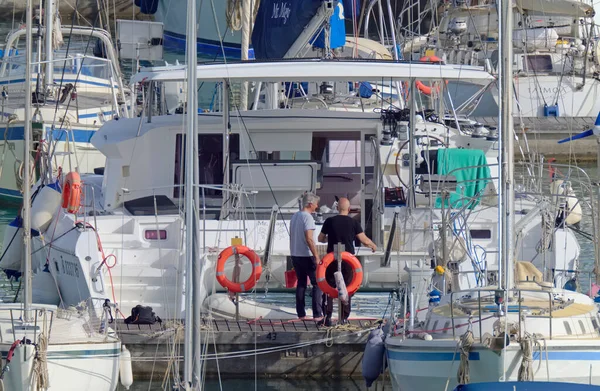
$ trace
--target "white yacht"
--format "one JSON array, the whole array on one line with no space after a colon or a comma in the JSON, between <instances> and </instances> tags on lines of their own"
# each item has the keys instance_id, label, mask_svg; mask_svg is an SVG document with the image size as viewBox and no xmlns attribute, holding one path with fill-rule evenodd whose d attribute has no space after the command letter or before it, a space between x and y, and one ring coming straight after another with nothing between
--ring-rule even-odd
<instances>
[{"instance_id":1,"label":"white yacht","mask_svg":"<svg viewBox=\"0 0 600 391\"><path fill-rule=\"evenodd\" d=\"M511 28L513 19L511 3L504 3L499 8L500 20L505 27L504 34L500 37L501 71L498 87L502 91L499 110L500 130L503 153L501 160L499 209L501 218L498 222L499 279L477 289L449 288L443 283L436 282L432 272L427 278L417 273L405 291L412 298L415 293L437 287L427 310L421 317L413 310L408 317L406 305L397 328L391 330L385 341L394 390L450 389L458 384L506 381L554 381L598 385L600 381L594 366L600 351L600 319L596 305L590 297L555 284L519 251L520 243L518 224L514 171L512 112L513 85ZM560 239L552 245L562 246Z\"/></svg>"},{"instance_id":2,"label":"white yacht","mask_svg":"<svg viewBox=\"0 0 600 391\"><path fill-rule=\"evenodd\" d=\"M297 209L299 197L306 191L315 191L325 205L331 205L337 196L349 196L355 216L382 250L376 253L360 248L357 254L364 267L363 286L376 289L395 289L408 279L408 270L418 269L429 275L435 253L441 258L440 236L447 237L447 262L453 262L463 272L454 285L473 288L497 277L497 209L489 203L496 198L498 146L494 130L457 130L444 125L428 111L381 109L366 105L354 110L292 109L236 111L224 99L222 112L198 115L198 165L205 169L200 179L200 253L205 259L203 276L205 305L221 316L231 317L237 311L215 279L217 255L239 240L262 257L264 271L257 282L257 289L286 288L285 271L290 270L288 220ZM43 234L34 240L34 267L37 292L45 303L77 303L87 297L106 297L117 303L124 314L137 304L150 305L161 318L181 317L183 266L180 259L186 227L180 210L184 137L181 132L182 115L170 115L108 122L92 140L93 145L106 155L107 162L104 175L83 175L82 193L87 203L73 214L59 206L51 212L52 222L39 230ZM198 67L199 80L236 82L243 81L272 83L281 80L305 80L320 86L324 80L348 86L348 81L386 79L407 80L441 78L445 79L492 80L489 74L466 67L382 62L305 60L279 63L207 64ZM565 245L546 248L537 244L546 234L540 221L560 208L545 208L534 195L518 198L523 210L517 218L527 239L522 245L523 259L545 261L548 269L574 270L578 256L578 243L567 226L553 230ZM134 78L154 85L185 80L185 70L145 71ZM237 308L240 316L252 317L258 310L263 317L295 317L292 310L260 307L249 301ZM450 198L451 208L440 200L448 181L459 192ZM4 270L19 269L18 255L0 261ZM460 179L456 172L467 169L474 177ZM8 227L5 242L19 233ZM242 275L251 273L251 265L243 264ZM443 234L439 227L443 224L454 227ZM228 264L224 271L229 277L234 267ZM319 221L331 213L323 208ZM228 96L227 86L222 96Z\"/></svg>"}]
</instances>

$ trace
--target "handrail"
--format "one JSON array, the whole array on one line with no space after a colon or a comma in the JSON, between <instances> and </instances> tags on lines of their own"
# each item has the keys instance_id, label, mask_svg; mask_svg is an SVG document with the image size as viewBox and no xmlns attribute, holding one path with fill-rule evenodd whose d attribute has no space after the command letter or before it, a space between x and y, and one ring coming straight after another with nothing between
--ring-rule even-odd
<instances>
[{"instance_id":1,"label":"handrail","mask_svg":"<svg viewBox=\"0 0 600 391\"><path fill-rule=\"evenodd\" d=\"M523 292L544 293L548 295L548 309L549 313L547 316L541 315L536 315L536 318L548 318L549 322L549 339L553 339L552 317L553 309L553 291L527 289L516 288L509 291L517 294L518 298L519 333L521 337L522 310L521 301L522 293ZM454 300L453 298L455 294L473 294L474 290L464 290L466 291L450 292L450 315L452 326L453 338L456 338L456 333L454 309ZM482 340L482 335L481 324L484 319L482 318L481 301L481 293L483 292L494 293L499 289L493 288L476 289L478 295L477 299L478 313L478 320L480 331L480 343ZM462 318L467 317L467 315L463 316L456 316ZM504 316L508 316L508 311L503 315Z\"/></svg>"}]
</instances>

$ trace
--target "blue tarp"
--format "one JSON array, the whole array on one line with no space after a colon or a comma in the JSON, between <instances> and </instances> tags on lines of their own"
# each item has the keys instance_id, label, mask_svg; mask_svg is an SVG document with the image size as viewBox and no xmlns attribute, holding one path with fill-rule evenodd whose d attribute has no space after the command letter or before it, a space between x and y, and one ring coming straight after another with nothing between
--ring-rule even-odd
<instances>
[{"instance_id":1,"label":"blue tarp","mask_svg":"<svg viewBox=\"0 0 600 391\"><path fill-rule=\"evenodd\" d=\"M345 18L348 19L352 19L355 14L357 18L360 14L360 10L361 2L360 0L343 0L344 12ZM354 2L354 6L353 8L353 4Z\"/></svg>"},{"instance_id":2,"label":"blue tarp","mask_svg":"<svg viewBox=\"0 0 600 391\"><path fill-rule=\"evenodd\" d=\"M252 36L252 43L256 59L278 59L282 58L316 13L323 0L262 0L257 15Z\"/></svg>"}]
</instances>

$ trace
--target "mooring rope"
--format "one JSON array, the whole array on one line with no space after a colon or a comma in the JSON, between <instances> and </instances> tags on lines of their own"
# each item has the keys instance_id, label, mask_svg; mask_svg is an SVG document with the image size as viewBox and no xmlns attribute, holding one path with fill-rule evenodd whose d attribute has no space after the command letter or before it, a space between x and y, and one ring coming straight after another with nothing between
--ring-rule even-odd
<instances>
[{"instance_id":1,"label":"mooring rope","mask_svg":"<svg viewBox=\"0 0 600 391\"><path fill-rule=\"evenodd\" d=\"M518 381L534 381L534 376L532 363L533 359L533 337L529 333L525 333L525 336L520 340L520 345L522 352L522 359L518 374Z\"/></svg>"},{"instance_id":2,"label":"mooring rope","mask_svg":"<svg viewBox=\"0 0 600 391\"><path fill-rule=\"evenodd\" d=\"M459 342L460 358L460 363L457 376L459 384L467 384L470 382L469 359L469 353L474 342L474 336L472 331L469 328L461 337Z\"/></svg>"},{"instance_id":3,"label":"mooring rope","mask_svg":"<svg viewBox=\"0 0 600 391\"><path fill-rule=\"evenodd\" d=\"M36 389L39 391L46 390L50 386L49 381L49 377L47 365L47 355L48 339L46 335L42 333L39 338L36 351L36 356L33 369L36 382Z\"/></svg>"}]
</instances>

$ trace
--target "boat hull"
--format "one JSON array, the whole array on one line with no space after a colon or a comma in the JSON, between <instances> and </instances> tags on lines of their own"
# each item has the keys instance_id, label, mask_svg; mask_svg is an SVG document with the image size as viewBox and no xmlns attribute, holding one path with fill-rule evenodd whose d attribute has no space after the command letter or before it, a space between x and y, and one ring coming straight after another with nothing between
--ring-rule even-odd
<instances>
[{"instance_id":1,"label":"boat hull","mask_svg":"<svg viewBox=\"0 0 600 391\"><path fill-rule=\"evenodd\" d=\"M428 348L399 344L387 342L387 355L394 390L410 391L454 389L457 385L457 374L460 363L460 355L455 341L449 341L445 344L431 343L436 345ZM551 381L600 385L600 373L595 368L600 367L600 341L593 342L563 341L557 344L547 340L547 352L540 352L537 348L533 354L534 381ZM490 349L480 344L475 344L469 354L469 363L470 383L502 381L503 368L506 368L507 380L517 381L523 355L518 344L512 344L502 352Z\"/></svg>"}]
</instances>

